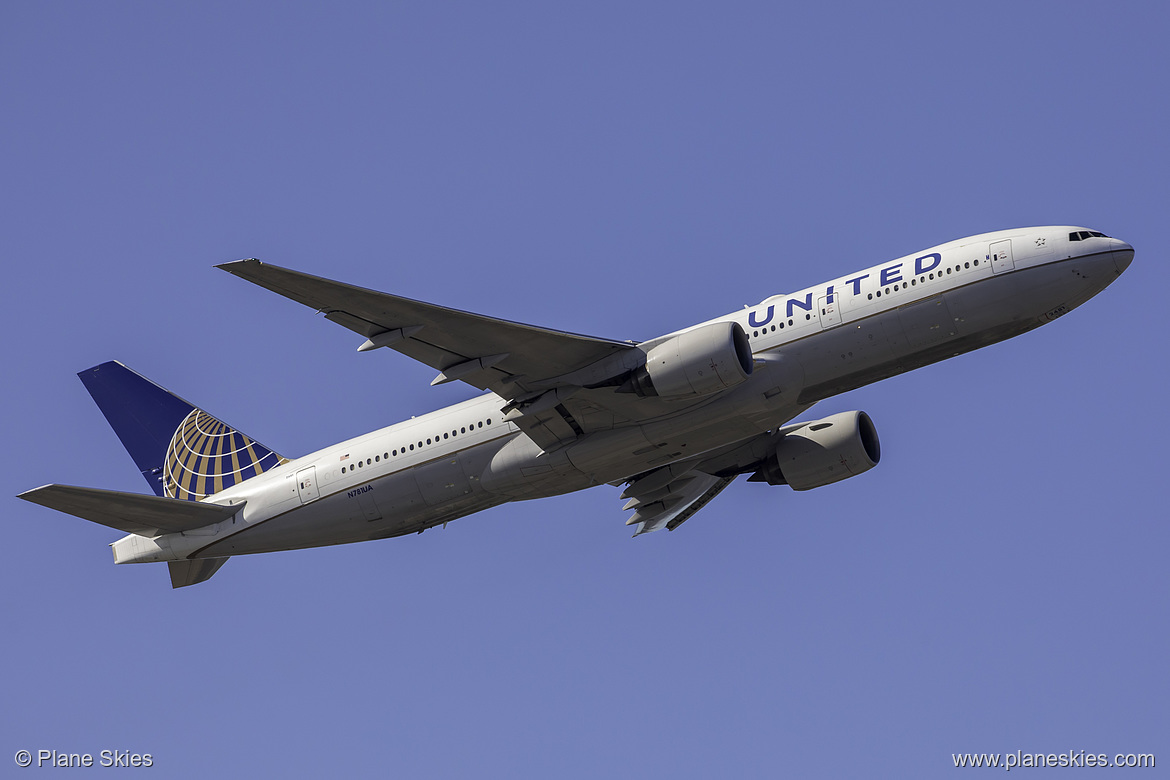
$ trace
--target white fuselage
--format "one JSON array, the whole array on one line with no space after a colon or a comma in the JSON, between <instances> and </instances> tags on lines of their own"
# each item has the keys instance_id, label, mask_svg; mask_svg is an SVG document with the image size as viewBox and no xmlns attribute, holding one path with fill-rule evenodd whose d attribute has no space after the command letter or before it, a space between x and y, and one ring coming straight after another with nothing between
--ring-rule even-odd
<instances>
[{"instance_id":1,"label":"white fuselage","mask_svg":"<svg viewBox=\"0 0 1170 780\"><path fill-rule=\"evenodd\" d=\"M117 562L176 560L191 557L216 557L364 541L417 532L504 502L562 494L598 484L618 482L670 462L734 450L734 445L780 426L824 398L1017 335L1056 318L1089 299L1119 275L1132 259L1132 247L1115 239L1092 237L1070 242L1076 227L1047 227L995 232L951 242L787 295L780 295L715 321L738 321L749 337L756 365L748 381L702 402L686 404L644 423L588 433L560 449L545 453L502 414L504 400L491 393L347 441L294 460L215 495L210 502L243 507L233 518L211 527L149 539L132 535L113 544Z\"/></svg>"}]
</instances>

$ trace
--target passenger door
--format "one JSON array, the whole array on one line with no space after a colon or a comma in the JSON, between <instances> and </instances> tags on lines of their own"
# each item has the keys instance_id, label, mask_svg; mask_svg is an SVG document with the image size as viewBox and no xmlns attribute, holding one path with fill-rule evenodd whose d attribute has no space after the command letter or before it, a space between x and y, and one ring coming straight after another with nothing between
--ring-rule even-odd
<instances>
[{"instance_id":1,"label":"passenger door","mask_svg":"<svg viewBox=\"0 0 1170 780\"><path fill-rule=\"evenodd\" d=\"M992 265L993 273L999 273L1014 270L1014 263L1011 243L1011 239L992 243L991 242L989 252Z\"/></svg>"},{"instance_id":2,"label":"passenger door","mask_svg":"<svg viewBox=\"0 0 1170 780\"><path fill-rule=\"evenodd\" d=\"M817 299L817 303L820 321L822 328L829 328L841 324L842 319L840 309L840 296L835 294L831 296L823 296Z\"/></svg>"},{"instance_id":3,"label":"passenger door","mask_svg":"<svg viewBox=\"0 0 1170 780\"><path fill-rule=\"evenodd\" d=\"M315 473L315 466L311 466L296 473L297 477L298 494L303 505L319 498L319 490L317 484Z\"/></svg>"}]
</instances>

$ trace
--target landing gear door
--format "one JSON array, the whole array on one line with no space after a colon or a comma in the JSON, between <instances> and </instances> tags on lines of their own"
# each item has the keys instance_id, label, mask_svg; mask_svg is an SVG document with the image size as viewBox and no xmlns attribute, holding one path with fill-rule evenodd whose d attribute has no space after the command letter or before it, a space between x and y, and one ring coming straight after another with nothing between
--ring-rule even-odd
<instances>
[{"instance_id":1,"label":"landing gear door","mask_svg":"<svg viewBox=\"0 0 1170 780\"><path fill-rule=\"evenodd\" d=\"M311 466L298 472L296 476L297 481L298 493L302 504L306 504L319 498L319 490L317 484L315 472L315 466Z\"/></svg>"},{"instance_id":2,"label":"landing gear door","mask_svg":"<svg viewBox=\"0 0 1170 780\"><path fill-rule=\"evenodd\" d=\"M1014 263L1011 245L1011 239L997 242L991 243L989 253L992 265L993 273L999 273L1014 270Z\"/></svg>"}]
</instances>

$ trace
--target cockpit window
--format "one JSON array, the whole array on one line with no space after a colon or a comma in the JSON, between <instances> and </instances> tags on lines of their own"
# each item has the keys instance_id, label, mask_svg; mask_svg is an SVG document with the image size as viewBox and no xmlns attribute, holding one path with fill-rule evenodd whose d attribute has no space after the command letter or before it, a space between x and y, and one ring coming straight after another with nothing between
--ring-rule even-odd
<instances>
[{"instance_id":1,"label":"cockpit window","mask_svg":"<svg viewBox=\"0 0 1170 780\"><path fill-rule=\"evenodd\" d=\"M1102 237L1106 238L1109 236L1097 231L1077 231L1069 234L1069 241L1081 241L1091 237Z\"/></svg>"}]
</instances>

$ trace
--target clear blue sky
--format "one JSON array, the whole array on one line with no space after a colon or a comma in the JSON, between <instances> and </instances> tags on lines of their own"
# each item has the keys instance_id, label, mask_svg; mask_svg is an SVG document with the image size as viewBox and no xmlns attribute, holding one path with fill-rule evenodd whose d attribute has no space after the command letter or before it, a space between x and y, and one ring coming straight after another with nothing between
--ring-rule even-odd
<instances>
[{"instance_id":1,"label":"clear blue sky","mask_svg":"<svg viewBox=\"0 0 1170 780\"><path fill-rule=\"evenodd\" d=\"M1022 225L1079 223L1132 242L1137 260L1118 282L1067 318L1012 341L833 399L813 414L860 408L872 414L883 440L882 465L860 478L805 494L739 481L678 531L631 540L616 489L502 507L408 539L233 559L207 584L172 592L164 565L114 566L107 546L118 533L7 498L1 580L0 775L18 749L151 752L155 776L628 777L938 777L952 772L952 752L1152 752L1169 766L1167 422L1168 11L1153 3L590 4L14 2L0 9L0 307L9 358L2 382L3 496L51 482L148 491L74 372L117 358L290 457L470 396L463 386L428 387L433 372L387 350L358 355L360 338L296 305L211 267L244 256L494 316L620 339L644 339L956 237Z\"/></svg>"}]
</instances>

